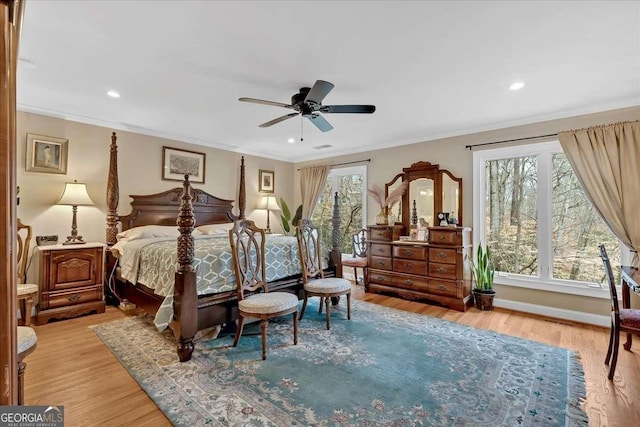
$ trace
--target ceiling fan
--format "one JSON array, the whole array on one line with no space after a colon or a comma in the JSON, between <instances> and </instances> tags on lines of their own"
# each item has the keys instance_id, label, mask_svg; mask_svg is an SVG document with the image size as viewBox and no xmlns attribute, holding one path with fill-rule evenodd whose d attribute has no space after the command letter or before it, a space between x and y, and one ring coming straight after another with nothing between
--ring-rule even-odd
<instances>
[{"instance_id":1,"label":"ceiling fan","mask_svg":"<svg viewBox=\"0 0 640 427\"><path fill-rule=\"evenodd\" d=\"M276 106L294 110L293 112L266 122L259 125L259 127L268 127L293 117L300 115L310 120L320 131L325 132L330 131L334 127L319 113L351 113L370 114L375 111L375 105L322 105L322 101L333 88L334 84L321 80L317 80L312 88L306 87L301 87L299 93L293 95L291 99L291 104L244 97L239 98L239 101L256 103L260 104Z\"/></svg>"}]
</instances>

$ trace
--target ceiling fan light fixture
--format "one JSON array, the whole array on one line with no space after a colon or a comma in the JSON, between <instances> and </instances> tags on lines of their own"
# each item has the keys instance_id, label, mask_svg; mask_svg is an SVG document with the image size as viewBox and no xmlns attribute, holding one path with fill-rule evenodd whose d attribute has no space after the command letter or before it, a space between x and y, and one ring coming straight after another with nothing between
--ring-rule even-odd
<instances>
[{"instance_id":1,"label":"ceiling fan light fixture","mask_svg":"<svg viewBox=\"0 0 640 427\"><path fill-rule=\"evenodd\" d=\"M295 143L295 139L293 138L288 138L287 142L290 144L294 144Z\"/></svg>"},{"instance_id":2,"label":"ceiling fan light fixture","mask_svg":"<svg viewBox=\"0 0 640 427\"><path fill-rule=\"evenodd\" d=\"M521 89L525 86L525 83L520 81L516 81L511 84L509 88L512 91L517 91Z\"/></svg>"}]
</instances>

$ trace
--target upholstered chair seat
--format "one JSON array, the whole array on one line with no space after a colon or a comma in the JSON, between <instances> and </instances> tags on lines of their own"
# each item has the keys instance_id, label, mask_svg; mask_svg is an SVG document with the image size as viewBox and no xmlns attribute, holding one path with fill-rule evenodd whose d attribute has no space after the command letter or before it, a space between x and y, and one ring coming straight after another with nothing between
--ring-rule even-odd
<instances>
[{"instance_id":1,"label":"upholstered chair seat","mask_svg":"<svg viewBox=\"0 0 640 427\"><path fill-rule=\"evenodd\" d=\"M297 309L298 303L298 298L293 294L285 292L274 292L270 293L262 293L249 296L238 302L239 309L246 313L267 314L272 314L287 310L294 308Z\"/></svg>"},{"instance_id":2,"label":"upholstered chair seat","mask_svg":"<svg viewBox=\"0 0 640 427\"><path fill-rule=\"evenodd\" d=\"M305 291L315 293L328 293L343 292L350 291L351 287L349 280L341 278L325 278L323 279L318 279L310 281L306 284L304 286Z\"/></svg>"},{"instance_id":3,"label":"upholstered chair seat","mask_svg":"<svg viewBox=\"0 0 640 427\"><path fill-rule=\"evenodd\" d=\"M18 372L18 405L24 405L24 372L26 368L26 364L24 362L24 358L35 350L37 339L35 331L30 327L22 326L18 326L17 331Z\"/></svg>"}]
</instances>

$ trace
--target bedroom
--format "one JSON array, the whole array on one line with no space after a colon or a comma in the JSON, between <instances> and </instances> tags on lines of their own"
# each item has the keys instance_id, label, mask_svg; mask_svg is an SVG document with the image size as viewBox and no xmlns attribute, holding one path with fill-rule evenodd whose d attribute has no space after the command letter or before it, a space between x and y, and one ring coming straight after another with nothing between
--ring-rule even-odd
<instances>
[{"instance_id":1,"label":"bedroom","mask_svg":"<svg viewBox=\"0 0 640 427\"><path fill-rule=\"evenodd\" d=\"M104 219L108 144L112 128L36 114L25 109L18 114L18 183L21 187L18 214L25 222L34 226L36 234L57 234L64 237L68 232L70 219L69 207L53 206L66 180L75 179L86 183L90 195L96 203L95 207L80 208L78 220L80 230L88 241L102 241L104 237ZM361 153L336 156L323 156L322 160L286 161L246 154L248 177L248 200L258 199L257 174L258 169L275 171L277 195L297 206L299 199L298 168L312 164L349 162L362 159L364 155L372 160L368 167L368 182L385 183L403 168L418 160L430 161L448 169L464 179L464 225L473 226L471 210L473 198L472 154L464 147L470 144L548 134L559 131L628 120L638 120L640 109L630 105L637 105L637 93L630 93L632 99L626 105L589 111L594 114L570 114L561 119L539 120L518 126L508 126L446 138L420 138L412 145L371 150L365 149ZM164 139L128 130L118 130L120 150L121 205L126 206L129 194L145 194L171 188L173 183L161 181L162 145L206 153L206 190L220 197L234 199L237 192L237 167L240 155L236 152L190 144L177 138ZM606 292L603 297L587 297L565 294L553 294L554 298L550 300L547 292L505 286L499 289L500 297L522 309L527 304L544 311L540 314L558 317L575 312L585 313L601 324L608 312ZM25 172L26 141L22 140L28 132L70 139L69 170L66 176ZM287 99L294 88L274 91L274 95L262 95L247 88L239 95L246 96L258 96L270 99ZM320 136L305 128L305 140L322 143ZM244 126L256 128L262 118L247 116ZM264 226L264 214L248 208L249 215ZM360 96L363 102L377 103L364 88ZM372 223L375 209L369 208L367 223ZM247 105L233 105L234 110L254 108ZM360 122L356 128L366 128L368 122ZM324 77L307 72L311 79ZM257 111L268 116L269 112L254 107ZM339 127L349 127L349 121L345 120ZM223 182L217 176L232 177ZM140 169L150 178L141 178ZM272 216L272 225L277 223L277 216ZM140 158L144 158L144 168L140 167ZM585 321L584 317L571 320Z\"/></svg>"}]
</instances>

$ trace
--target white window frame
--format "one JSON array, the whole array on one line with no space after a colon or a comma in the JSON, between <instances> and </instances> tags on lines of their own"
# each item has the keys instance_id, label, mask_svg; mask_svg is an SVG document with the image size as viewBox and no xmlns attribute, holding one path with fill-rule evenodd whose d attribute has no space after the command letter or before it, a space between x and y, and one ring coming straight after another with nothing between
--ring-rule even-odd
<instances>
[{"instance_id":1,"label":"white window frame","mask_svg":"<svg viewBox=\"0 0 640 427\"><path fill-rule=\"evenodd\" d=\"M552 198L550 181L553 154L564 153L558 140L554 141L507 147L473 151L473 235L474 247L486 240L484 226L486 211L486 175L485 166L487 161L504 159L516 157L537 157L537 218L538 270L539 276L532 276L501 272L497 272L494 280L496 284L556 292L607 299L609 298L608 288L594 282L585 282L552 278L552 261L550 221L552 216Z\"/></svg>"},{"instance_id":2,"label":"white window frame","mask_svg":"<svg viewBox=\"0 0 640 427\"><path fill-rule=\"evenodd\" d=\"M341 167L331 168L327 177L327 180L332 179L332 190L331 194L333 198L338 189L337 181L333 177L347 176L361 174L363 178L362 197L362 228L366 228L367 218L367 179L367 165L357 165L355 166Z\"/></svg>"}]
</instances>

